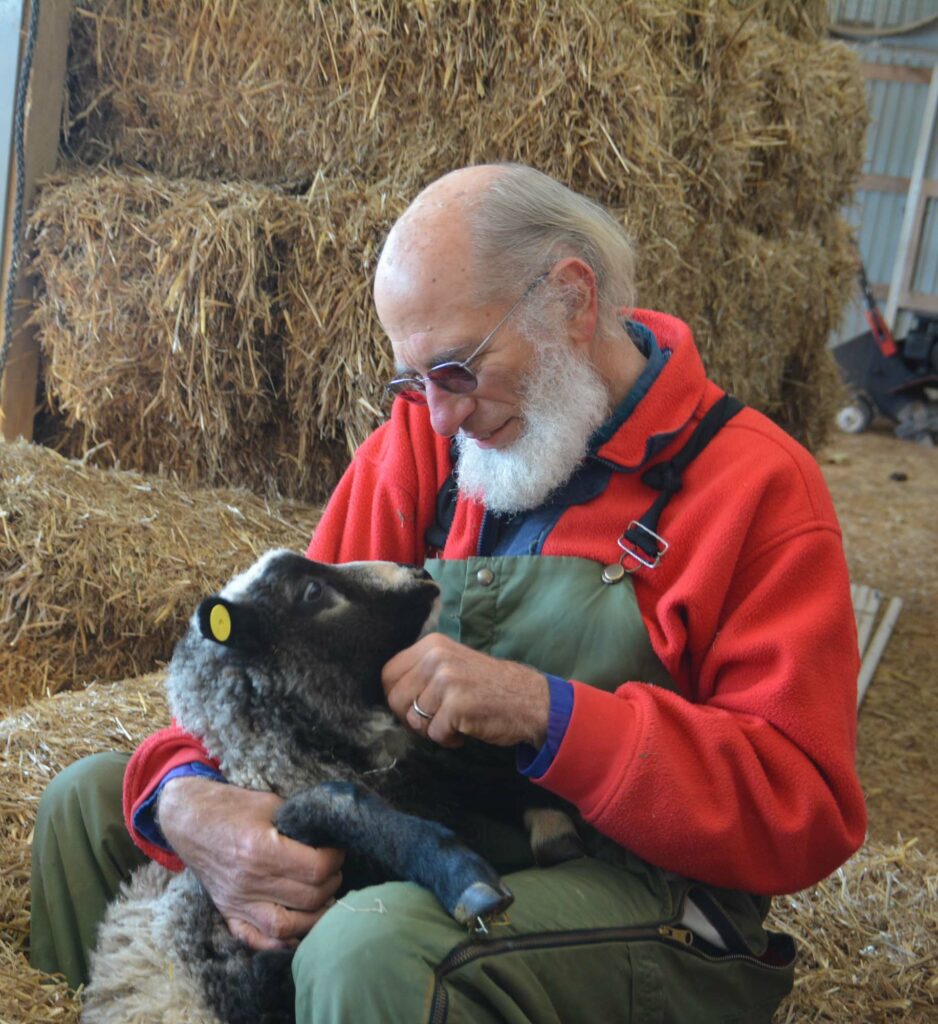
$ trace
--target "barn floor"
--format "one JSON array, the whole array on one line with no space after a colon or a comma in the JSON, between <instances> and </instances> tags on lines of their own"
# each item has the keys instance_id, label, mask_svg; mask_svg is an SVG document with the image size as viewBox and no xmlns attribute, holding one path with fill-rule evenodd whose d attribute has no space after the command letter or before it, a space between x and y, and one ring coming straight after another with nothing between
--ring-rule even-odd
<instances>
[{"instance_id":1,"label":"barn floor","mask_svg":"<svg viewBox=\"0 0 938 1024\"><path fill-rule=\"evenodd\" d=\"M938 450L896 438L884 424L861 436L837 434L818 456L841 521L852 581L878 587L886 597L900 596L904 603L895 630L859 713L858 765L868 802L870 838L891 842L916 838L924 850L938 847L938 671Z\"/></svg>"}]
</instances>

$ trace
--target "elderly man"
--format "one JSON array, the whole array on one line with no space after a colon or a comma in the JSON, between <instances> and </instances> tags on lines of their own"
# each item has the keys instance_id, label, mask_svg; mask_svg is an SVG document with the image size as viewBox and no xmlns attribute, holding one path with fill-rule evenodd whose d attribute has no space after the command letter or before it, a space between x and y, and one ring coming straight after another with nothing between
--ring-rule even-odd
<instances>
[{"instance_id":1,"label":"elderly man","mask_svg":"<svg viewBox=\"0 0 938 1024\"><path fill-rule=\"evenodd\" d=\"M234 933L259 949L301 939L294 961L298 1021L767 1021L792 982L792 944L762 928L769 895L806 888L836 868L863 840L866 814L853 765L857 650L847 576L834 509L815 463L788 435L708 382L687 325L665 314L634 309L632 252L622 229L600 207L528 167L482 166L452 172L423 191L390 232L377 268L374 303L398 365L391 418L362 446L327 507L307 552L316 560L388 559L425 564L444 588L441 628L392 659L382 672L388 703L400 720L438 744L457 746L467 737L516 749L517 770L572 803L590 826L590 856L542 870L529 865L525 843L488 823L467 823L467 832L503 870L517 902L486 934L468 938L423 889L397 881L332 900L341 882L341 851L308 849L278 835L270 823L278 798L224 786L196 740L171 728L150 738L133 756L124 780L124 803L135 840L146 853L174 867L186 862L200 875ZM49 969L83 961L74 938L54 943L52 918L69 870L50 833L83 834L83 849L100 849L108 785L115 801L121 763L111 759L59 779L40 816L35 893L37 961ZM112 823L101 880L83 912L85 945L107 897L136 860Z\"/></svg>"}]
</instances>

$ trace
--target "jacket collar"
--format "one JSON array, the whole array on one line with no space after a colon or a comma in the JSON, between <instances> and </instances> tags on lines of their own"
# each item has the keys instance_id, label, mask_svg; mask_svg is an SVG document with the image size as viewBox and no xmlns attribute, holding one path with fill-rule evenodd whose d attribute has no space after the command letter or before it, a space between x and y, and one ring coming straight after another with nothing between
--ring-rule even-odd
<instances>
[{"instance_id":1,"label":"jacket collar","mask_svg":"<svg viewBox=\"0 0 938 1024\"><path fill-rule=\"evenodd\" d=\"M632 390L617 411L620 415L624 405L628 407L625 417L609 439L602 440L594 456L621 471L636 471L661 451L688 425L704 396L706 375L690 329L686 323L672 316L648 310L634 310L629 314L632 320L648 328L654 335L666 359L654 379L637 398Z\"/></svg>"}]
</instances>

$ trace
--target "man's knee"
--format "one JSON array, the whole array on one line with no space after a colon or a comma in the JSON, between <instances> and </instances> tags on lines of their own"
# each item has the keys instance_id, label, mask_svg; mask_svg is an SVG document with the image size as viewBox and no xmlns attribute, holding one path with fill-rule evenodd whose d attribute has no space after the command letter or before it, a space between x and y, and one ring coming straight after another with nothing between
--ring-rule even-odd
<instances>
[{"instance_id":1,"label":"man's knee","mask_svg":"<svg viewBox=\"0 0 938 1024\"><path fill-rule=\"evenodd\" d=\"M432 894L413 883L392 882L348 893L316 925L300 945L293 960L293 973L297 991L297 1022L381 1018L373 1015L391 1011L400 1019L416 1019L426 1003L433 980L433 968L466 934L445 912Z\"/></svg>"},{"instance_id":2,"label":"man's knee","mask_svg":"<svg viewBox=\"0 0 938 1024\"><path fill-rule=\"evenodd\" d=\"M48 785L39 803L32 852L31 961L40 971L64 973L73 987L87 980L88 955L108 901L116 895L120 885L144 858L133 844L123 824L121 790L128 755L107 753L82 759L63 770Z\"/></svg>"},{"instance_id":3,"label":"man's knee","mask_svg":"<svg viewBox=\"0 0 938 1024\"><path fill-rule=\"evenodd\" d=\"M42 795L37 812L36 841L42 844L67 838L73 842L76 831L87 836L92 845L122 848L130 842L122 818L122 786L128 755L111 752L86 757L69 765L53 778Z\"/></svg>"},{"instance_id":4,"label":"man's knee","mask_svg":"<svg viewBox=\"0 0 938 1024\"><path fill-rule=\"evenodd\" d=\"M106 752L88 756L72 763L60 771L47 786L40 801L39 810L40 816L56 815L67 808L72 809L99 796L109 800L115 796L120 800L124 772L128 759L128 755L115 752Z\"/></svg>"}]
</instances>

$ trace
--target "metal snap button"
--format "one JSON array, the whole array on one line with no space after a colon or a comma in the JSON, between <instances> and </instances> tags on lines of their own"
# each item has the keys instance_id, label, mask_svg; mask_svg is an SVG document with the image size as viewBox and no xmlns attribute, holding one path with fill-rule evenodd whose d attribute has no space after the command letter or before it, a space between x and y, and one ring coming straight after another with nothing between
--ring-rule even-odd
<instances>
[{"instance_id":1,"label":"metal snap button","mask_svg":"<svg viewBox=\"0 0 938 1024\"><path fill-rule=\"evenodd\" d=\"M481 585L487 587L495 580L495 573L489 568L480 568L476 575L477 582Z\"/></svg>"},{"instance_id":2,"label":"metal snap button","mask_svg":"<svg viewBox=\"0 0 938 1024\"><path fill-rule=\"evenodd\" d=\"M614 563L604 567L602 574L602 580L604 584L613 584L618 582L626 575L626 571L624 567L621 563Z\"/></svg>"}]
</instances>

